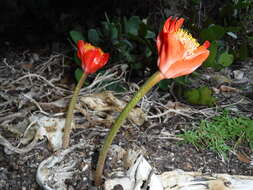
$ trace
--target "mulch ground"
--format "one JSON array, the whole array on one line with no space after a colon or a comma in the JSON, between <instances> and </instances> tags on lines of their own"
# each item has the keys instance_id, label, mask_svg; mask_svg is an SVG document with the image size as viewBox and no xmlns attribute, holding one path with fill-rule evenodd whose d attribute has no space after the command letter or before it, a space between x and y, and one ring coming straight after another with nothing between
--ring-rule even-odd
<instances>
[{"instance_id":1,"label":"mulch ground","mask_svg":"<svg viewBox=\"0 0 253 190\"><path fill-rule=\"evenodd\" d=\"M205 83L217 90L216 95L218 99L216 107L208 108L204 106L196 106L180 103L173 100L173 96L164 93L155 88L140 102L139 106L147 116L146 121L141 125L128 121L120 130L113 144L121 147L125 150L134 149L140 149L157 173L179 169L186 171L197 171L205 173L222 173L253 176L253 166L241 160L233 153L229 153L227 160L223 160L218 154L207 149L197 149L193 145L181 143L181 139L176 136L191 127L191 123L197 123L200 119L210 118L218 114L217 108L222 107L233 108L237 114L245 115L252 118L253 112L252 86L249 88L253 80L253 64L252 59L244 63L241 67L217 72L209 72L197 81L196 85ZM9 49L0 59L0 134L3 138L0 141L0 190L38 190L43 189L36 183L36 172L40 163L54 153L46 139L41 139L33 146L31 150L21 154L8 150L5 139L15 147L24 147L32 141L34 133L26 138L26 143L20 143L30 123L29 117L38 114L64 118L67 106L58 106L52 103L61 100L68 102L75 84L73 77L73 62L70 57L66 56L66 52L49 54L41 50ZM108 124L95 122L105 116L98 115L91 120L84 118L82 114L76 112L75 121L79 127L73 130L71 138L71 146L85 140L85 146L77 150L68 157L76 160L76 171L72 178L65 181L69 189L89 189L93 188L92 176L98 151L109 129ZM127 83L123 78L127 75L119 66L115 66L99 77L92 76L90 87L85 87L81 92L80 96L104 91L106 75L113 74L109 77L112 82L126 82L130 90L125 93L114 93L118 98L128 101L137 89L139 84ZM113 159L112 153L106 163L105 178L111 177L113 172L122 166L122 161ZM240 92L231 91L225 92L219 88L224 84L232 88L240 89ZM238 147L239 151L244 153L250 157L252 150L248 147ZM234 78L231 74L235 70L240 71L244 74L244 78ZM116 110L109 110L109 114L113 115L113 119L118 114ZM98 113L93 110L85 110L91 113ZM108 114L108 110L102 114Z\"/></svg>"}]
</instances>

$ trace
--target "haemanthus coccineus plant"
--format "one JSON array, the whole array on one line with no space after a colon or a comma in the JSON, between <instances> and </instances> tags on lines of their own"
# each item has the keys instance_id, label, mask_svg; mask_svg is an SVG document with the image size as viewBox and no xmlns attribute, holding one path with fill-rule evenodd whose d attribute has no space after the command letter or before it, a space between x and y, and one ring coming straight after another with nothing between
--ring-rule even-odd
<instances>
[{"instance_id":1,"label":"haemanthus coccineus plant","mask_svg":"<svg viewBox=\"0 0 253 190\"><path fill-rule=\"evenodd\" d=\"M209 50L207 49L211 44L207 41L202 45L201 45L188 33L183 29L181 27L184 21L183 17L182 19L175 18L169 17L166 21L162 30L159 34L156 42L158 53L158 58L157 63L159 70L150 77L134 96L132 100L127 104L121 113L116 120L108 135L105 140L104 144L100 153L95 175L95 183L98 187L102 182L102 176L104 164L106 157L108 151L112 142L123 122L126 118L131 110L148 91L156 84L160 81L164 79L169 79L178 77L190 74L194 71L206 60L209 55Z\"/></svg>"},{"instance_id":2,"label":"haemanthus coccineus plant","mask_svg":"<svg viewBox=\"0 0 253 190\"><path fill-rule=\"evenodd\" d=\"M74 109L80 89L83 86L84 82L88 75L94 73L101 68L107 63L109 58L109 54L108 53L104 53L101 49L94 46L81 40L79 40L77 44L78 49L77 51L77 55L78 57L81 61L81 65L84 72L79 81L76 87L74 92L68 109L67 116L65 123L63 141L63 148L67 148L69 145L69 141L71 129L71 124L73 117L73 113Z\"/></svg>"}]
</instances>

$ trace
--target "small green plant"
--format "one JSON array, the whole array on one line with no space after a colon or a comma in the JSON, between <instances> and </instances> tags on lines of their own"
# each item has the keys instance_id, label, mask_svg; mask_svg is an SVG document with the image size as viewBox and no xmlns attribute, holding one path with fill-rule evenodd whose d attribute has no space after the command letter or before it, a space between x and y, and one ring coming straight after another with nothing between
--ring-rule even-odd
<instances>
[{"instance_id":1,"label":"small green plant","mask_svg":"<svg viewBox=\"0 0 253 190\"><path fill-rule=\"evenodd\" d=\"M201 23L199 23L198 6L192 6L193 4L197 5L202 2L198 0L192 0L188 5L188 9L187 13L195 22L191 29L195 31L199 31L200 24L205 27L200 32L200 37L203 41L208 39L211 43L210 52L209 58L205 61L204 66L213 68L217 70L230 66L234 61L239 60L244 60L252 55L252 44L249 40L252 39L252 31L248 30L249 27L250 29L253 12L253 0L235 0L229 1L225 4L221 4L220 1L215 0L210 3L203 3L203 6L206 7L206 16L201 19L203 19ZM215 16L211 16L215 10L216 13Z\"/></svg>"},{"instance_id":2,"label":"small green plant","mask_svg":"<svg viewBox=\"0 0 253 190\"><path fill-rule=\"evenodd\" d=\"M183 142L192 144L198 148L208 148L216 152L223 157L227 159L227 152L236 149L236 145L243 144L248 144L253 151L253 122L250 118L242 117L241 116L237 117L231 116L229 112L225 110L220 116L216 116L210 121L202 120L199 125L195 130L191 130L187 131L180 135L184 140Z\"/></svg>"},{"instance_id":3,"label":"small green plant","mask_svg":"<svg viewBox=\"0 0 253 190\"><path fill-rule=\"evenodd\" d=\"M209 106L213 106L215 103L215 99L212 94L212 90L209 88L205 86L198 88L186 89L184 92L184 97L188 103L189 102L191 104L205 105Z\"/></svg>"},{"instance_id":4,"label":"small green plant","mask_svg":"<svg viewBox=\"0 0 253 190\"><path fill-rule=\"evenodd\" d=\"M75 43L79 40L85 40L97 46L101 47L112 54L112 63L127 63L130 69L135 71L137 70L143 72L148 67L153 66L152 62L155 61L154 56L157 52L154 45L155 37L155 33L151 29L146 19L142 19L138 16L133 16L129 18L124 17L111 20L105 14L105 21L102 21L98 27L89 29L85 31L80 32L75 30L70 31L70 37ZM79 60L75 58L75 60L78 64ZM80 77L76 77L77 80Z\"/></svg>"},{"instance_id":5,"label":"small green plant","mask_svg":"<svg viewBox=\"0 0 253 190\"><path fill-rule=\"evenodd\" d=\"M227 28L217 25L212 24L208 27L202 30L200 34L201 39L203 40L207 40L211 41L210 54L209 58L205 61L204 66L209 67L211 67L217 69L221 69L229 66L233 63L234 59L234 55L233 54L229 52L229 45L222 41L221 40L224 36L226 34L231 35L231 34L235 35L235 34L231 32L231 28L227 27Z\"/></svg>"}]
</instances>

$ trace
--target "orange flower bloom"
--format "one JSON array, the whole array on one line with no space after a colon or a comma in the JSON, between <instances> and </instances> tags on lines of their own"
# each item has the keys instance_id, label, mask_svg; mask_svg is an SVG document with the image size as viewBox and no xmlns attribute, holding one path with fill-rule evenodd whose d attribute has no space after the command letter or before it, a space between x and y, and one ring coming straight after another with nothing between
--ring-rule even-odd
<instances>
[{"instance_id":1,"label":"orange flower bloom","mask_svg":"<svg viewBox=\"0 0 253 190\"><path fill-rule=\"evenodd\" d=\"M210 42L206 41L202 46L191 35L181 28L184 21L183 17L179 19L175 18L169 17L165 23L163 29L159 34L157 38L157 43L156 41L158 52L158 66L161 72L164 76L164 78L174 78L192 73L194 71L206 60L209 55L209 51L206 49L210 46Z\"/></svg>"},{"instance_id":2,"label":"orange flower bloom","mask_svg":"<svg viewBox=\"0 0 253 190\"><path fill-rule=\"evenodd\" d=\"M77 55L81 61L82 63L82 67L83 71L87 74L95 73L98 69L102 68L108 61L109 57L109 55L108 53L104 53L101 49L94 46L89 43L84 42L83 40L79 40L77 45L78 47Z\"/></svg>"}]
</instances>

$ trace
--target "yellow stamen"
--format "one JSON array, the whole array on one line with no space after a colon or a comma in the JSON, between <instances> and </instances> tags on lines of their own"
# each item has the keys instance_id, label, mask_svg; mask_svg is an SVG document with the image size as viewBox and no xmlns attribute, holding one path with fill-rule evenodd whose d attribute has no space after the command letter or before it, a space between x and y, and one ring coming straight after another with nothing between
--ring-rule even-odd
<instances>
[{"instance_id":1,"label":"yellow stamen","mask_svg":"<svg viewBox=\"0 0 253 190\"><path fill-rule=\"evenodd\" d=\"M84 47L85 51L91 50L95 48L94 46L93 46L89 43L85 43Z\"/></svg>"},{"instance_id":2,"label":"yellow stamen","mask_svg":"<svg viewBox=\"0 0 253 190\"><path fill-rule=\"evenodd\" d=\"M191 34L186 31L182 29L179 29L176 33L180 41L184 46L186 50L188 55L193 53L200 45L195 38L193 38Z\"/></svg>"},{"instance_id":3,"label":"yellow stamen","mask_svg":"<svg viewBox=\"0 0 253 190\"><path fill-rule=\"evenodd\" d=\"M94 50L92 49L97 49L101 55L103 55L103 51L101 49L94 46L89 43L86 43L84 47L85 51Z\"/></svg>"}]
</instances>

